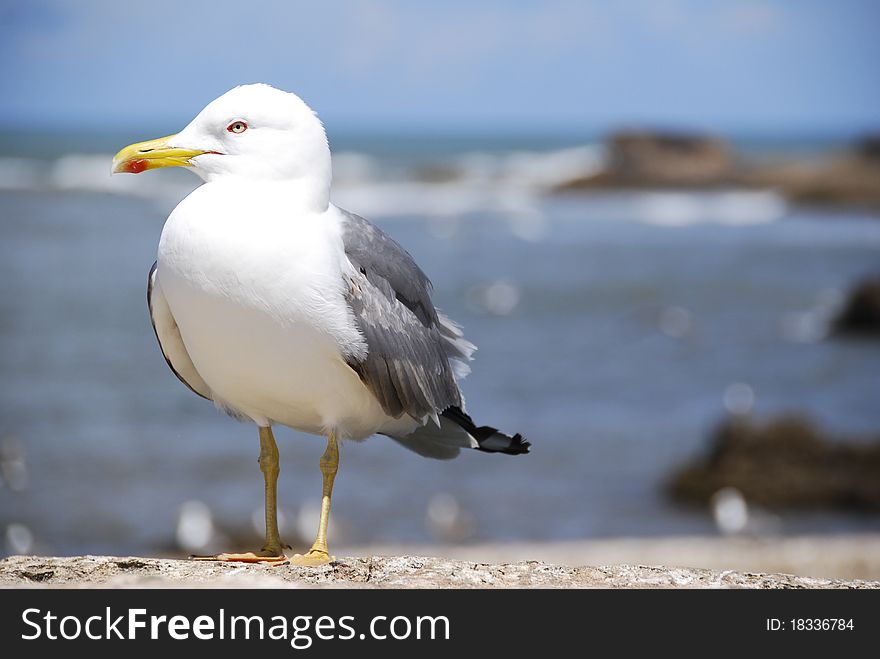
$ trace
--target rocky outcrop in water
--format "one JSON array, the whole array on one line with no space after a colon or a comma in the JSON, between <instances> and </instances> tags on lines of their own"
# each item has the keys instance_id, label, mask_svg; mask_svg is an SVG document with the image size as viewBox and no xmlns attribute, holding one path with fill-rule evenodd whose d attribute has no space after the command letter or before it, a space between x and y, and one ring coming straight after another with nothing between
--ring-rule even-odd
<instances>
[{"instance_id":1,"label":"rocky outcrop in water","mask_svg":"<svg viewBox=\"0 0 880 659\"><path fill-rule=\"evenodd\" d=\"M794 162L752 167L742 173L742 182L748 186L776 188L794 203L818 206L851 206L877 209L880 205L880 161L873 152L873 140L866 139L856 145L848 152Z\"/></svg>"},{"instance_id":2,"label":"rocky outcrop in water","mask_svg":"<svg viewBox=\"0 0 880 659\"><path fill-rule=\"evenodd\" d=\"M742 418L732 418L722 423L711 439L708 453L675 473L669 485L669 492L676 499L686 502L708 504L715 493L725 488L736 488L747 501L769 509L812 508L828 508L880 512L880 437L854 442L827 436L813 423L803 418L790 416L777 418L761 423Z\"/></svg>"},{"instance_id":3,"label":"rocky outcrop in water","mask_svg":"<svg viewBox=\"0 0 880 659\"><path fill-rule=\"evenodd\" d=\"M795 204L848 206L878 209L880 205L880 136L866 136L842 153L777 158L773 161L750 162L741 158L730 144L721 138L705 135L656 132L621 132L611 134L605 142L608 154L606 166L602 171L570 180L557 187L557 191L585 191L603 189L676 188L694 189L738 187L776 190Z\"/></svg>"},{"instance_id":4,"label":"rocky outcrop in water","mask_svg":"<svg viewBox=\"0 0 880 659\"><path fill-rule=\"evenodd\" d=\"M880 275L873 277L867 278L856 284L849 294L844 306L834 321L832 327L834 335L852 335L870 337L880 337Z\"/></svg>"},{"instance_id":5,"label":"rocky outcrop in water","mask_svg":"<svg viewBox=\"0 0 880 659\"><path fill-rule=\"evenodd\" d=\"M732 148L723 140L715 137L681 133L643 132L618 132L608 137L606 145L608 153L607 165L604 171L566 183L559 189L568 190L601 188L676 187L696 187L715 186L732 181L736 173Z\"/></svg>"}]
</instances>

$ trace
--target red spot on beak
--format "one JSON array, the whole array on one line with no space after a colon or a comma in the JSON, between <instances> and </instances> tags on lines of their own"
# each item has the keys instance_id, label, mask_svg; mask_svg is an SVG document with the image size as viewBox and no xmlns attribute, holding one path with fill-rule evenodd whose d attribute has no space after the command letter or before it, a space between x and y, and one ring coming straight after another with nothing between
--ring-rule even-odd
<instances>
[{"instance_id":1,"label":"red spot on beak","mask_svg":"<svg viewBox=\"0 0 880 659\"><path fill-rule=\"evenodd\" d=\"M148 164L147 160L143 159L134 159L126 162L123 171L129 173L137 174L142 172L148 169Z\"/></svg>"}]
</instances>

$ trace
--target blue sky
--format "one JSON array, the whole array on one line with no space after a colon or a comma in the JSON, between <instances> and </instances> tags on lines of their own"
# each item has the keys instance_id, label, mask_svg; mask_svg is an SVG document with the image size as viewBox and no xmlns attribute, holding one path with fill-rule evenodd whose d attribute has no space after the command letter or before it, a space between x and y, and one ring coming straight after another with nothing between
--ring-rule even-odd
<instances>
[{"instance_id":1,"label":"blue sky","mask_svg":"<svg viewBox=\"0 0 880 659\"><path fill-rule=\"evenodd\" d=\"M72 2L0 0L0 53L2 60L0 107L6 126L108 128L183 124L208 101L238 83L264 81L298 93L331 125L341 129L414 130L519 130L537 132L604 129L624 125L678 126L723 131L855 133L880 126L880 3L869 0L748 0L721 2L710 0L533 1L513 2L446 1L280 2L241 0L235 2L160 0L133 2L86 0Z\"/></svg>"}]
</instances>

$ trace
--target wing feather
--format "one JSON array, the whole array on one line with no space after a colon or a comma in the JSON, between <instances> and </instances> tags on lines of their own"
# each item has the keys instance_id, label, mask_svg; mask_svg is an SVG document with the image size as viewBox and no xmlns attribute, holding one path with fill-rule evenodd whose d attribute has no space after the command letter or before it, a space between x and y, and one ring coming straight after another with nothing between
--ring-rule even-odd
<instances>
[{"instance_id":1,"label":"wing feather","mask_svg":"<svg viewBox=\"0 0 880 659\"><path fill-rule=\"evenodd\" d=\"M431 285L426 275L402 247L378 228L359 216L343 211L343 240L346 254L353 267L346 289L348 303L368 348L365 358L350 358L349 364L378 399L386 413L396 418L406 414L420 421L453 406L461 406L462 400L455 373L462 370L456 363L469 359L475 347L462 338L461 332L455 324L436 310L431 300Z\"/></svg>"}]
</instances>

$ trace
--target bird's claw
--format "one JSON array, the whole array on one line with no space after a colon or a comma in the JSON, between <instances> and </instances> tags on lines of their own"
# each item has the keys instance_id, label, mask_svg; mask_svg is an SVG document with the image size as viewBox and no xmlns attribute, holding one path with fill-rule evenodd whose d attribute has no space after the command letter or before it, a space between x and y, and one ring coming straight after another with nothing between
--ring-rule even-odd
<instances>
[{"instance_id":1,"label":"bird's claw","mask_svg":"<svg viewBox=\"0 0 880 659\"><path fill-rule=\"evenodd\" d=\"M288 558L282 553L262 551L258 552L232 553L223 553L215 555L193 555L189 557L193 560L198 561L230 562L251 563L258 563L272 565L284 565L289 564Z\"/></svg>"},{"instance_id":2,"label":"bird's claw","mask_svg":"<svg viewBox=\"0 0 880 659\"><path fill-rule=\"evenodd\" d=\"M335 557L330 555L327 551L316 549L311 549L307 554L295 554L290 559L290 563L294 565L309 567L313 567L325 565L335 561Z\"/></svg>"}]
</instances>

